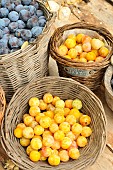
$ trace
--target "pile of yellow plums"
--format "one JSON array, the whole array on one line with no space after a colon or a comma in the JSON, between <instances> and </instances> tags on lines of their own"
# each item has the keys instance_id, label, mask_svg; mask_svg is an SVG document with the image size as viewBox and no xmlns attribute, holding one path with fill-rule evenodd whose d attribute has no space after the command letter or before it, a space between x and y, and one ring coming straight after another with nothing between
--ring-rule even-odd
<instances>
[{"instance_id":1,"label":"pile of yellow plums","mask_svg":"<svg viewBox=\"0 0 113 170\"><path fill-rule=\"evenodd\" d=\"M84 114L80 111L82 107L82 101L76 98L75 100L68 99L64 101L57 96L54 96L50 93L45 93L42 99L36 98L38 97L33 97L29 99L29 114L27 113L23 115L23 119L22 122L17 125L14 131L14 135L18 138L19 138L20 142L21 145L26 148L26 152L29 157L31 161L35 162L40 161L38 160L44 161L48 159L48 163L53 166L59 165L60 161L65 162L66 162L71 158L77 160L80 156L79 148L85 147L88 143L88 142L87 138L92 134L92 130L89 126L91 122L91 117L86 114Z\"/></svg>"},{"instance_id":2,"label":"pile of yellow plums","mask_svg":"<svg viewBox=\"0 0 113 170\"><path fill-rule=\"evenodd\" d=\"M74 35L75 34L70 34L64 42L58 48L58 53L62 56L66 58L70 59L76 62L85 62L83 63L90 62L102 62L106 57L109 53L109 51L108 47L106 47L104 42L101 40L97 38L92 38L89 36L84 34L80 34Z\"/></svg>"}]
</instances>

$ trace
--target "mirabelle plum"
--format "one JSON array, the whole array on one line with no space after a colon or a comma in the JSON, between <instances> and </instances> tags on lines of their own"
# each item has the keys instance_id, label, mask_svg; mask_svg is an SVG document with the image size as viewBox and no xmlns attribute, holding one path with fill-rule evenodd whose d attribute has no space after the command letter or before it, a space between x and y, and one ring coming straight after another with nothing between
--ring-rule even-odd
<instances>
[{"instance_id":1,"label":"mirabelle plum","mask_svg":"<svg viewBox=\"0 0 113 170\"><path fill-rule=\"evenodd\" d=\"M29 102L29 106L39 106L39 99L37 97L33 97L31 98L30 98Z\"/></svg>"},{"instance_id":2,"label":"mirabelle plum","mask_svg":"<svg viewBox=\"0 0 113 170\"><path fill-rule=\"evenodd\" d=\"M38 125L37 124L34 128L34 134L37 135L42 135L44 131L44 128L42 126Z\"/></svg>"},{"instance_id":3,"label":"mirabelle plum","mask_svg":"<svg viewBox=\"0 0 113 170\"><path fill-rule=\"evenodd\" d=\"M73 124L72 128L72 132L76 135L79 135L82 131L82 126L78 123L74 123L76 124Z\"/></svg>"},{"instance_id":4,"label":"mirabelle plum","mask_svg":"<svg viewBox=\"0 0 113 170\"><path fill-rule=\"evenodd\" d=\"M50 147L54 150L60 149L60 142L55 140L54 139L54 144Z\"/></svg>"},{"instance_id":5,"label":"mirabelle plum","mask_svg":"<svg viewBox=\"0 0 113 170\"><path fill-rule=\"evenodd\" d=\"M46 110L49 111L54 111L55 109L54 104L53 106L50 102L50 104L48 104Z\"/></svg>"},{"instance_id":6,"label":"mirabelle plum","mask_svg":"<svg viewBox=\"0 0 113 170\"><path fill-rule=\"evenodd\" d=\"M91 37L87 35L85 35L84 37L83 35L82 42L82 43L91 42Z\"/></svg>"},{"instance_id":7,"label":"mirabelle plum","mask_svg":"<svg viewBox=\"0 0 113 170\"><path fill-rule=\"evenodd\" d=\"M14 130L14 135L18 138L22 138L23 134L23 129L18 127Z\"/></svg>"},{"instance_id":8,"label":"mirabelle plum","mask_svg":"<svg viewBox=\"0 0 113 170\"><path fill-rule=\"evenodd\" d=\"M86 58L87 52L83 52L80 54L80 58Z\"/></svg>"},{"instance_id":9,"label":"mirabelle plum","mask_svg":"<svg viewBox=\"0 0 113 170\"><path fill-rule=\"evenodd\" d=\"M41 153L43 157L49 157L51 155L52 151L53 150L49 147L42 147Z\"/></svg>"},{"instance_id":10,"label":"mirabelle plum","mask_svg":"<svg viewBox=\"0 0 113 170\"><path fill-rule=\"evenodd\" d=\"M33 148L31 149L37 150L41 148L42 146L42 141L38 138L33 138L31 141L30 146Z\"/></svg>"},{"instance_id":11,"label":"mirabelle plum","mask_svg":"<svg viewBox=\"0 0 113 170\"><path fill-rule=\"evenodd\" d=\"M40 160L40 153L37 151L33 151L35 150L31 151L29 156L31 161L36 162Z\"/></svg>"},{"instance_id":12,"label":"mirabelle plum","mask_svg":"<svg viewBox=\"0 0 113 170\"><path fill-rule=\"evenodd\" d=\"M39 106L40 110L46 110L47 106L47 102L46 104L43 100L40 100Z\"/></svg>"},{"instance_id":13,"label":"mirabelle plum","mask_svg":"<svg viewBox=\"0 0 113 170\"><path fill-rule=\"evenodd\" d=\"M59 125L59 129L65 133L69 132L70 130L70 124L67 122L63 122Z\"/></svg>"},{"instance_id":14,"label":"mirabelle plum","mask_svg":"<svg viewBox=\"0 0 113 170\"><path fill-rule=\"evenodd\" d=\"M94 61L96 58L96 54L93 52L88 52L86 56L86 59L89 61Z\"/></svg>"},{"instance_id":15,"label":"mirabelle plum","mask_svg":"<svg viewBox=\"0 0 113 170\"><path fill-rule=\"evenodd\" d=\"M19 123L17 126L17 128L21 128L22 130L27 126L23 123Z\"/></svg>"},{"instance_id":16,"label":"mirabelle plum","mask_svg":"<svg viewBox=\"0 0 113 170\"><path fill-rule=\"evenodd\" d=\"M50 127L50 126L52 122L51 118L47 116L43 116L43 118L42 116L39 122L40 124L43 128L47 128Z\"/></svg>"},{"instance_id":17,"label":"mirabelle plum","mask_svg":"<svg viewBox=\"0 0 113 170\"><path fill-rule=\"evenodd\" d=\"M79 136L77 139L77 145L80 147L85 147L86 146L88 142L86 138L83 136Z\"/></svg>"},{"instance_id":18,"label":"mirabelle plum","mask_svg":"<svg viewBox=\"0 0 113 170\"><path fill-rule=\"evenodd\" d=\"M29 128L30 127L34 129L35 126L39 124L35 121L33 121L29 124Z\"/></svg>"},{"instance_id":19,"label":"mirabelle plum","mask_svg":"<svg viewBox=\"0 0 113 170\"><path fill-rule=\"evenodd\" d=\"M65 42L64 41L65 46L69 49L74 48L76 44L76 41L75 40L71 38L67 38ZM66 55L66 54L65 53L65 55Z\"/></svg>"},{"instance_id":20,"label":"mirabelle plum","mask_svg":"<svg viewBox=\"0 0 113 170\"><path fill-rule=\"evenodd\" d=\"M56 123L52 123L49 128L49 130L53 133L54 133L59 130L58 124Z\"/></svg>"},{"instance_id":21,"label":"mirabelle plum","mask_svg":"<svg viewBox=\"0 0 113 170\"><path fill-rule=\"evenodd\" d=\"M53 104L55 107L56 101L60 100L60 97L56 96L55 95L52 102L52 106Z\"/></svg>"},{"instance_id":22,"label":"mirabelle plum","mask_svg":"<svg viewBox=\"0 0 113 170\"><path fill-rule=\"evenodd\" d=\"M42 142L42 137L38 135L34 135L32 139L35 138L37 138L41 140Z\"/></svg>"},{"instance_id":23,"label":"mirabelle plum","mask_svg":"<svg viewBox=\"0 0 113 170\"><path fill-rule=\"evenodd\" d=\"M84 126L82 130L81 135L85 137L89 137L92 133L92 131L90 127L86 126Z\"/></svg>"},{"instance_id":24,"label":"mirabelle plum","mask_svg":"<svg viewBox=\"0 0 113 170\"><path fill-rule=\"evenodd\" d=\"M68 149L68 151L73 148L78 148L78 146L76 142L77 141L72 141L72 144L71 145Z\"/></svg>"},{"instance_id":25,"label":"mirabelle plum","mask_svg":"<svg viewBox=\"0 0 113 170\"><path fill-rule=\"evenodd\" d=\"M32 147L29 145L26 150L27 155L30 155L30 152L33 151Z\"/></svg>"},{"instance_id":26,"label":"mirabelle plum","mask_svg":"<svg viewBox=\"0 0 113 170\"><path fill-rule=\"evenodd\" d=\"M32 106L31 108L30 106L29 113L30 115L34 117L38 115L40 112L40 108L37 106Z\"/></svg>"},{"instance_id":27,"label":"mirabelle plum","mask_svg":"<svg viewBox=\"0 0 113 170\"><path fill-rule=\"evenodd\" d=\"M91 50L91 43L89 42L87 42L83 44L82 47L83 51L86 52L90 52Z\"/></svg>"},{"instance_id":28,"label":"mirabelle plum","mask_svg":"<svg viewBox=\"0 0 113 170\"><path fill-rule=\"evenodd\" d=\"M82 43L82 40L85 35L83 34L77 34L76 39L76 40L78 44Z\"/></svg>"},{"instance_id":29,"label":"mirabelle plum","mask_svg":"<svg viewBox=\"0 0 113 170\"><path fill-rule=\"evenodd\" d=\"M67 54L68 50L68 48L64 45L60 45L58 49L58 51L59 55L64 56Z\"/></svg>"},{"instance_id":30,"label":"mirabelle plum","mask_svg":"<svg viewBox=\"0 0 113 170\"><path fill-rule=\"evenodd\" d=\"M69 108L64 108L64 116L66 117L68 114L69 116L70 110Z\"/></svg>"},{"instance_id":31,"label":"mirabelle plum","mask_svg":"<svg viewBox=\"0 0 113 170\"><path fill-rule=\"evenodd\" d=\"M58 155L58 150L54 149L53 149L51 153L52 154Z\"/></svg>"},{"instance_id":32,"label":"mirabelle plum","mask_svg":"<svg viewBox=\"0 0 113 170\"><path fill-rule=\"evenodd\" d=\"M23 137L29 139L30 139L34 136L34 132L32 128L30 127L25 127L23 130Z\"/></svg>"},{"instance_id":33,"label":"mirabelle plum","mask_svg":"<svg viewBox=\"0 0 113 170\"><path fill-rule=\"evenodd\" d=\"M66 119L66 123L67 121L70 125L74 125L72 124L76 123L76 119L74 115L67 115Z\"/></svg>"},{"instance_id":34,"label":"mirabelle plum","mask_svg":"<svg viewBox=\"0 0 113 170\"><path fill-rule=\"evenodd\" d=\"M77 52L76 48L72 48L68 51L68 55L72 58L70 59L75 59L78 53Z\"/></svg>"},{"instance_id":35,"label":"mirabelle plum","mask_svg":"<svg viewBox=\"0 0 113 170\"><path fill-rule=\"evenodd\" d=\"M58 113L54 116L54 120L57 121L55 122L59 124L65 121L65 118L62 114Z\"/></svg>"},{"instance_id":36,"label":"mirabelle plum","mask_svg":"<svg viewBox=\"0 0 113 170\"><path fill-rule=\"evenodd\" d=\"M52 111L48 111L44 113L46 117L47 116L51 118L55 117L54 116L54 112Z\"/></svg>"},{"instance_id":37,"label":"mirabelle plum","mask_svg":"<svg viewBox=\"0 0 113 170\"><path fill-rule=\"evenodd\" d=\"M59 114L64 115L64 108L55 108L54 113L55 114Z\"/></svg>"},{"instance_id":38,"label":"mirabelle plum","mask_svg":"<svg viewBox=\"0 0 113 170\"><path fill-rule=\"evenodd\" d=\"M80 44L78 45L77 46L76 44L75 49L77 53L77 55L79 55L83 52L82 47L82 45Z\"/></svg>"},{"instance_id":39,"label":"mirabelle plum","mask_svg":"<svg viewBox=\"0 0 113 170\"><path fill-rule=\"evenodd\" d=\"M58 108L64 108L65 106L65 102L62 100L57 100L55 104L55 107Z\"/></svg>"},{"instance_id":40,"label":"mirabelle plum","mask_svg":"<svg viewBox=\"0 0 113 170\"><path fill-rule=\"evenodd\" d=\"M60 150L62 151L59 151L60 160L63 162L67 162L69 160L69 156L68 151L64 150Z\"/></svg>"},{"instance_id":41,"label":"mirabelle plum","mask_svg":"<svg viewBox=\"0 0 113 170\"><path fill-rule=\"evenodd\" d=\"M33 117L29 115L29 116L24 117L24 121L23 119L25 125L28 126L29 126L29 125L33 120L34 122L34 117Z\"/></svg>"},{"instance_id":42,"label":"mirabelle plum","mask_svg":"<svg viewBox=\"0 0 113 170\"><path fill-rule=\"evenodd\" d=\"M72 109L72 104L73 100L67 99L69 100L65 100L65 107L71 109Z\"/></svg>"},{"instance_id":43,"label":"mirabelle plum","mask_svg":"<svg viewBox=\"0 0 113 170\"><path fill-rule=\"evenodd\" d=\"M62 141L61 142L61 146L63 149L67 149L71 146L72 142L72 140L68 137L64 137Z\"/></svg>"},{"instance_id":44,"label":"mirabelle plum","mask_svg":"<svg viewBox=\"0 0 113 170\"><path fill-rule=\"evenodd\" d=\"M82 114L78 109L74 108L73 110L72 108L69 114L70 115L74 115L77 121L79 120L82 115Z\"/></svg>"},{"instance_id":45,"label":"mirabelle plum","mask_svg":"<svg viewBox=\"0 0 113 170\"><path fill-rule=\"evenodd\" d=\"M78 149L76 148L71 148L69 151L69 157L73 159L78 159L80 157L80 153Z\"/></svg>"},{"instance_id":46,"label":"mirabelle plum","mask_svg":"<svg viewBox=\"0 0 113 170\"><path fill-rule=\"evenodd\" d=\"M71 56L67 55L63 56L68 59L71 59Z\"/></svg>"},{"instance_id":47,"label":"mirabelle plum","mask_svg":"<svg viewBox=\"0 0 113 170\"><path fill-rule=\"evenodd\" d=\"M101 62L105 59L103 57L99 56L97 58L96 56L95 62Z\"/></svg>"},{"instance_id":48,"label":"mirabelle plum","mask_svg":"<svg viewBox=\"0 0 113 170\"><path fill-rule=\"evenodd\" d=\"M107 48L104 46L100 48L99 51L98 51L100 56L105 57L107 56L109 52L108 48Z\"/></svg>"},{"instance_id":49,"label":"mirabelle plum","mask_svg":"<svg viewBox=\"0 0 113 170\"><path fill-rule=\"evenodd\" d=\"M30 115L26 113L26 114L23 115L23 121L25 117Z\"/></svg>"},{"instance_id":50,"label":"mirabelle plum","mask_svg":"<svg viewBox=\"0 0 113 170\"><path fill-rule=\"evenodd\" d=\"M98 50L91 50L91 52L93 52L96 56L97 58L99 54L98 51Z\"/></svg>"},{"instance_id":51,"label":"mirabelle plum","mask_svg":"<svg viewBox=\"0 0 113 170\"><path fill-rule=\"evenodd\" d=\"M30 139L27 139L23 137L20 139L20 143L23 147L27 147L30 143Z\"/></svg>"},{"instance_id":52,"label":"mirabelle plum","mask_svg":"<svg viewBox=\"0 0 113 170\"><path fill-rule=\"evenodd\" d=\"M87 59L85 58L80 58L79 61L80 62L86 63L87 61Z\"/></svg>"},{"instance_id":53,"label":"mirabelle plum","mask_svg":"<svg viewBox=\"0 0 113 170\"><path fill-rule=\"evenodd\" d=\"M43 146L51 147L54 143L54 139L53 136L49 135L45 135L47 136L43 136Z\"/></svg>"},{"instance_id":54,"label":"mirabelle plum","mask_svg":"<svg viewBox=\"0 0 113 170\"><path fill-rule=\"evenodd\" d=\"M82 115L80 118L80 124L84 126L86 126L90 124L91 123L91 119L90 116L86 115Z\"/></svg>"},{"instance_id":55,"label":"mirabelle plum","mask_svg":"<svg viewBox=\"0 0 113 170\"><path fill-rule=\"evenodd\" d=\"M52 103L53 99L53 98L52 94L48 93L46 93L45 95L44 93L43 100L44 102L48 104L51 103Z\"/></svg>"},{"instance_id":56,"label":"mirabelle plum","mask_svg":"<svg viewBox=\"0 0 113 170\"><path fill-rule=\"evenodd\" d=\"M40 119L45 116L43 113L39 113L35 118L38 123L39 123Z\"/></svg>"},{"instance_id":57,"label":"mirabelle plum","mask_svg":"<svg viewBox=\"0 0 113 170\"><path fill-rule=\"evenodd\" d=\"M68 137L72 140L70 141L73 141L75 140L75 136L71 130L70 132L68 132L66 133L66 137Z\"/></svg>"},{"instance_id":58,"label":"mirabelle plum","mask_svg":"<svg viewBox=\"0 0 113 170\"><path fill-rule=\"evenodd\" d=\"M42 135L44 136L42 137L50 135L52 136L52 133L48 130L45 130Z\"/></svg>"},{"instance_id":59,"label":"mirabelle plum","mask_svg":"<svg viewBox=\"0 0 113 170\"><path fill-rule=\"evenodd\" d=\"M76 36L74 34L70 34L69 33L68 38L73 39L76 41Z\"/></svg>"},{"instance_id":60,"label":"mirabelle plum","mask_svg":"<svg viewBox=\"0 0 113 170\"><path fill-rule=\"evenodd\" d=\"M78 109L78 110L82 108L82 101L78 99L74 99L76 100L73 100L72 105L72 107Z\"/></svg>"},{"instance_id":61,"label":"mirabelle plum","mask_svg":"<svg viewBox=\"0 0 113 170\"><path fill-rule=\"evenodd\" d=\"M54 135L54 139L58 141L62 141L65 136L63 131L59 130L55 132Z\"/></svg>"},{"instance_id":62,"label":"mirabelle plum","mask_svg":"<svg viewBox=\"0 0 113 170\"><path fill-rule=\"evenodd\" d=\"M59 165L60 163L60 157L58 155L54 154L53 154L49 156L48 161L50 165L55 166Z\"/></svg>"},{"instance_id":63,"label":"mirabelle plum","mask_svg":"<svg viewBox=\"0 0 113 170\"><path fill-rule=\"evenodd\" d=\"M42 154L42 150L39 151L40 155L40 159L41 161L45 161L47 158L48 157L44 157Z\"/></svg>"}]
</instances>

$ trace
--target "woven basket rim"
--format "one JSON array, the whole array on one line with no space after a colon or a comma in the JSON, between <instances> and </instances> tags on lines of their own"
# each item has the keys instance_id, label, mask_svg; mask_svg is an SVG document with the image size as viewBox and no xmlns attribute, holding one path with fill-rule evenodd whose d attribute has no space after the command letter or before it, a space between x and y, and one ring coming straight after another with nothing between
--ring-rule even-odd
<instances>
[{"instance_id":1,"label":"woven basket rim","mask_svg":"<svg viewBox=\"0 0 113 170\"><path fill-rule=\"evenodd\" d=\"M0 112L2 119L3 117L5 112L6 104L5 93L1 85L0 86L0 102L2 106L2 108L0 110L2 112ZM0 126L1 124L1 119L0 121Z\"/></svg>"},{"instance_id":2,"label":"woven basket rim","mask_svg":"<svg viewBox=\"0 0 113 170\"><path fill-rule=\"evenodd\" d=\"M68 59L62 56L60 56L56 49L56 41L54 41L55 37L57 37L58 40L58 36L57 36L59 33L63 34L63 32L67 30L76 29L76 28L79 29L79 28L82 29L86 29L94 31L98 33L99 35L100 33L105 36L109 39L109 41L113 43L113 37L111 33L106 29L102 27L98 27L98 26L92 24L88 24L84 22L76 22L78 23L64 25L64 26L57 28L51 38L49 43L50 51L50 52L51 57L57 61L62 64L63 63L64 65L68 65L74 67L74 66L90 68L92 67L96 67L97 68L103 66L101 67L106 67L110 62L109 60L111 56L113 53L113 46L111 46L112 49L111 50L107 57L101 62L94 62L88 63L76 62L70 59ZM52 52L53 55L51 55ZM53 45L54 43L54 47Z\"/></svg>"},{"instance_id":3,"label":"woven basket rim","mask_svg":"<svg viewBox=\"0 0 113 170\"><path fill-rule=\"evenodd\" d=\"M1 130L2 134L2 140L1 138L2 145L5 150L10 158L13 159L14 163L15 161L18 166L18 164L16 158L13 158L13 156L10 152L8 143L10 140L9 138L7 139L8 136L7 135L8 132L5 128L4 130L4 126L6 126L6 124L5 124L7 120L6 121L8 112L9 110L9 115L12 110L11 104L15 101L15 96L17 100L18 96L18 95L21 91L23 94L25 90L28 86L30 90L30 87L35 87L35 85L39 85L37 84L43 82L47 80L48 81L52 84L52 83L54 80L58 82L58 81L62 80L68 82L68 83L72 83L74 86L74 84L81 87L81 88L85 90L85 92L89 92L90 94L91 97L92 95L92 100L94 100L97 104L100 110L101 110L101 114L100 115L103 121L102 122L102 127L104 126L103 130L104 136L101 136L102 139L103 137L103 142L101 143L101 147L99 148L98 153L94 158L90 159L90 161L86 163L87 165L88 166L95 162L98 157L103 151L106 145L106 127L105 129L107 122L107 121L104 109L102 104L100 100L90 89L76 81L72 80L71 78L67 78L54 76L50 76L46 77L40 78L36 80L35 81L30 83L25 86L18 89L13 96L10 102L9 103L8 108L7 108L5 116L2 122ZM44 169L48 169L48 167L43 166L43 162L41 168ZM20 165L21 163L21 159L19 163ZM56 169L59 169L57 166ZM49 169L51 167L50 165ZM85 163L84 166L85 168ZM71 167L70 168L71 170Z\"/></svg>"},{"instance_id":4,"label":"woven basket rim","mask_svg":"<svg viewBox=\"0 0 113 170\"><path fill-rule=\"evenodd\" d=\"M6 61L6 60L11 58L12 55L16 57L17 58L18 58L18 54L21 54L22 52L26 52L30 50L32 47L33 46L37 45L36 42L38 41L40 44L40 41L49 30L49 27L51 24L52 17L54 19L56 17L56 13L53 13L48 10L45 6L44 2L39 0L36 0L39 4L41 8L43 8L45 11L46 12L48 13L48 16L46 24L41 34L31 43L25 48L24 49L20 49L14 52L6 54L0 55L0 61L2 64L2 61Z\"/></svg>"},{"instance_id":5,"label":"woven basket rim","mask_svg":"<svg viewBox=\"0 0 113 170\"><path fill-rule=\"evenodd\" d=\"M112 88L110 84L110 81L112 77L113 73L113 66L111 65L110 64L106 70L104 77L104 84L106 89L111 96L113 96L113 92Z\"/></svg>"}]
</instances>

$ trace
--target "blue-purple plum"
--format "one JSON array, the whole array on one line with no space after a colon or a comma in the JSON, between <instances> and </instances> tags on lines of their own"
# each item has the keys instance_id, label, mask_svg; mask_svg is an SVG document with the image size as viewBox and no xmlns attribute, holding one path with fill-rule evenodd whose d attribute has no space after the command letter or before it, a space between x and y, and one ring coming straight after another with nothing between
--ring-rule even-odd
<instances>
[{"instance_id":1,"label":"blue-purple plum","mask_svg":"<svg viewBox=\"0 0 113 170\"><path fill-rule=\"evenodd\" d=\"M21 29L25 28L26 24L21 20L19 20L17 21L18 25L18 28Z\"/></svg>"},{"instance_id":2,"label":"blue-purple plum","mask_svg":"<svg viewBox=\"0 0 113 170\"><path fill-rule=\"evenodd\" d=\"M29 30L23 30L22 29L21 34L22 39L27 41L27 40L31 39L32 35L31 31Z\"/></svg>"},{"instance_id":3,"label":"blue-purple plum","mask_svg":"<svg viewBox=\"0 0 113 170\"><path fill-rule=\"evenodd\" d=\"M30 29L34 27L34 26L38 26L39 25L38 22L38 17L36 16L34 16L28 20L27 23L27 27Z\"/></svg>"},{"instance_id":4,"label":"blue-purple plum","mask_svg":"<svg viewBox=\"0 0 113 170\"><path fill-rule=\"evenodd\" d=\"M37 10L39 7L39 6L38 2L34 1L33 1L29 4L33 5Z\"/></svg>"},{"instance_id":5,"label":"blue-purple plum","mask_svg":"<svg viewBox=\"0 0 113 170\"><path fill-rule=\"evenodd\" d=\"M22 4L25 5L29 5L30 4L32 0L21 0Z\"/></svg>"},{"instance_id":6,"label":"blue-purple plum","mask_svg":"<svg viewBox=\"0 0 113 170\"><path fill-rule=\"evenodd\" d=\"M17 21L19 19L19 15L16 11L12 11L8 14L8 18L11 19L9 20L14 22Z\"/></svg>"},{"instance_id":7,"label":"blue-purple plum","mask_svg":"<svg viewBox=\"0 0 113 170\"><path fill-rule=\"evenodd\" d=\"M39 19L39 21L38 22L40 27L44 27L46 23L46 20L44 19Z\"/></svg>"},{"instance_id":8,"label":"blue-purple plum","mask_svg":"<svg viewBox=\"0 0 113 170\"><path fill-rule=\"evenodd\" d=\"M18 44L20 48L23 44L24 42L24 40L22 38L17 39L19 40Z\"/></svg>"},{"instance_id":9,"label":"blue-purple plum","mask_svg":"<svg viewBox=\"0 0 113 170\"><path fill-rule=\"evenodd\" d=\"M34 27L31 29L32 36L35 38L42 33L42 28L38 26Z\"/></svg>"},{"instance_id":10,"label":"blue-purple plum","mask_svg":"<svg viewBox=\"0 0 113 170\"><path fill-rule=\"evenodd\" d=\"M35 39L36 38L31 38L29 41L29 43L32 43Z\"/></svg>"},{"instance_id":11,"label":"blue-purple plum","mask_svg":"<svg viewBox=\"0 0 113 170\"><path fill-rule=\"evenodd\" d=\"M5 27L5 21L2 19L0 19L0 28L2 31Z\"/></svg>"},{"instance_id":12,"label":"blue-purple plum","mask_svg":"<svg viewBox=\"0 0 113 170\"><path fill-rule=\"evenodd\" d=\"M3 18L8 16L9 12L7 8L0 8L0 17Z\"/></svg>"},{"instance_id":13,"label":"blue-purple plum","mask_svg":"<svg viewBox=\"0 0 113 170\"><path fill-rule=\"evenodd\" d=\"M8 18L3 18L3 19L5 22L5 26L7 27L9 25L10 21Z\"/></svg>"},{"instance_id":14,"label":"blue-purple plum","mask_svg":"<svg viewBox=\"0 0 113 170\"><path fill-rule=\"evenodd\" d=\"M16 22L11 22L8 27L11 33L12 31L12 33L15 32L18 28L18 23Z\"/></svg>"},{"instance_id":15,"label":"blue-purple plum","mask_svg":"<svg viewBox=\"0 0 113 170\"><path fill-rule=\"evenodd\" d=\"M3 32L0 28L0 40L3 36Z\"/></svg>"},{"instance_id":16,"label":"blue-purple plum","mask_svg":"<svg viewBox=\"0 0 113 170\"><path fill-rule=\"evenodd\" d=\"M21 4L20 4L15 7L15 11L19 13L23 8L24 10L24 6Z\"/></svg>"},{"instance_id":17,"label":"blue-purple plum","mask_svg":"<svg viewBox=\"0 0 113 170\"><path fill-rule=\"evenodd\" d=\"M9 51L8 47L5 47L3 43L0 42L0 55L7 54L9 53Z\"/></svg>"},{"instance_id":18,"label":"blue-purple plum","mask_svg":"<svg viewBox=\"0 0 113 170\"><path fill-rule=\"evenodd\" d=\"M39 19L45 19L46 21L46 17L45 16L41 16L37 19L41 20Z\"/></svg>"},{"instance_id":19,"label":"blue-purple plum","mask_svg":"<svg viewBox=\"0 0 113 170\"><path fill-rule=\"evenodd\" d=\"M21 4L21 0L11 0L11 3L14 3L17 7L17 5Z\"/></svg>"},{"instance_id":20,"label":"blue-purple plum","mask_svg":"<svg viewBox=\"0 0 113 170\"><path fill-rule=\"evenodd\" d=\"M5 4L11 1L9 0L1 0L1 3L2 7L5 7Z\"/></svg>"},{"instance_id":21,"label":"blue-purple plum","mask_svg":"<svg viewBox=\"0 0 113 170\"><path fill-rule=\"evenodd\" d=\"M5 4L5 8L6 8L10 11L14 10L15 6L15 4L13 3L8 2Z\"/></svg>"},{"instance_id":22,"label":"blue-purple plum","mask_svg":"<svg viewBox=\"0 0 113 170\"><path fill-rule=\"evenodd\" d=\"M15 36L19 38L21 37L21 35L22 29L17 29L15 32Z\"/></svg>"},{"instance_id":23,"label":"blue-purple plum","mask_svg":"<svg viewBox=\"0 0 113 170\"><path fill-rule=\"evenodd\" d=\"M9 39L9 46L12 48L18 48L19 47L18 44L18 38L17 37L13 37Z\"/></svg>"},{"instance_id":24,"label":"blue-purple plum","mask_svg":"<svg viewBox=\"0 0 113 170\"><path fill-rule=\"evenodd\" d=\"M25 22L26 20L27 22L30 17L30 15L29 11L28 11L24 9L22 10L21 10L19 14L20 14L20 19L24 21Z\"/></svg>"},{"instance_id":25,"label":"blue-purple plum","mask_svg":"<svg viewBox=\"0 0 113 170\"><path fill-rule=\"evenodd\" d=\"M33 5L29 5L29 11L31 16L35 14L36 13L36 9Z\"/></svg>"},{"instance_id":26,"label":"blue-purple plum","mask_svg":"<svg viewBox=\"0 0 113 170\"><path fill-rule=\"evenodd\" d=\"M4 45L4 47L7 47L8 45L8 39L7 39L3 37L4 38L0 39L0 43Z\"/></svg>"},{"instance_id":27,"label":"blue-purple plum","mask_svg":"<svg viewBox=\"0 0 113 170\"><path fill-rule=\"evenodd\" d=\"M41 10L37 10L36 14L37 14L38 17L43 16L43 11Z\"/></svg>"},{"instance_id":28,"label":"blue-purple plum","mask_svg":"<svg viewBox=\"0 0 113 170\"><path fill-rule=\"evenodd\" d=\"M9 28L7 27L6 26L3 30L3 34L9 34L10 32Z\"/></svg>"},{"instance_id":29,"label":"blue-purple plum","mask_svg":"<svg viewBox=\"0 0 113 170\"><path fill-rule=\"evenodd\" d=\"M25 10L29 11L29 6L25 5L24 8Z\"/></svg>"},{"instance_id":30,"label":"blue-purple plum","mask_svg":"<svg viewBox=\"0 0 113 170\"><path fill-rule=\"evenodd\" d=\"M3 37L3 39L9 40L10 34L4 34Z\"/></svg>"}]
</instances>

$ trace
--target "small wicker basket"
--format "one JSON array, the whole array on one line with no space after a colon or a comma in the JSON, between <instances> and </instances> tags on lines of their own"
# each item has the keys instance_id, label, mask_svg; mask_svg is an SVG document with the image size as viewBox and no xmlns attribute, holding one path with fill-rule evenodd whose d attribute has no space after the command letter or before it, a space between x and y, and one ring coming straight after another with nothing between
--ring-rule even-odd
<instances>
[{"instance_id":1,"label":"small wicker basket","mask_svg":"<svg viewBox=\"0 0 113 170\"><path fill-rule=\"evenodd\" d=\"M110 109L113 111L113 90L110 83L111 79L113 75L113 67L111 64L107 69L105 73L104 79L105 91L105 95L106 101Z\"/></svg>"},{"instance_id":2,"label":"small wicker basket","mask_svg":"<svg viewBox=\"0 0 113 170\"><path fill-rule=\"evenodd\" d=\"M4 115L6 103L5 96L5 94L2 87L0 85L0 124L1 126L1 122Z\"/></svg>"},{"instance_id":3,"label":"small wicker basket","mask_svg":"<svg viewBox=\"0 0 113 170\"><path fill-rule=\"evenodd\" d=\"M6 111L5 117L1 127L2 135L2 143L3 147L8 155L21 169L26 170L26 169L31 170L50 170L48 169L55 170L53 169L60 170L69 170L75 169L80 170L85 168L90 165L94 164L98 157L102 152L105 146L106 142L106 118L104 110L101 102L95 94L85 86L71 79L67 78L59 77L54 77L51 76L47 77L41 78L36 81L32 83L30 83L24 87L17 90L15 94L13 96L10 102ZM23 114L28 112L29 107L28 105L28 101L31 97L36 96L40 99L41 99L43 95L48 92L49 92L54 96L59 96L62 100L69 99L73 99L78 98L82 101L83 105L83 109L81 111L84 113L86 113L91 116L92 121L90 126L93 131L92 135L91 136L88 141L88 145L80 150L80 154L81 154L80 158L77 160L69 160L69 162L65 163L60 163L60 165L55 167L50 166L46 161L40 161L36 163L31 162L28 157L25 150L20 144L18 139L14 136L13 132L16 126L22 119Z\"/></svg>"},{"instance_id":4,"label":"small wicker basket","mask_svg":"<svg viewBox=\"0 0 113 170\"><path fill-rule=\"evenodd\" d=\"M16 90L20 87L30 82L34 79L48 75L48 49L48 44L51 34L51 27L55 19L55 15L50 12L49 11L45 6L44 4L39 1L38 0L41 10L42 8L44 12L47 20L47 22L42 34L38 36L36 40L25 48L26 49L21 50L21 49L15 52L3 55L0 55L0 83L4 89L6 95L6 99L9 101Z\"/></svg>"},{"instance_id":5,"label":"small wicker basket","mask_svg":"<svg viewBox=\"0 0 113 170\"><path fill-rule=\"evenodd\" d=\"M54 33L50 40L49 47L51 57L55 59L57 63L60 76L73 78L75 80L85 85L91 89L91 90L95 90L98 86L99 87L103 78L105 70L108 65L110 61L110 58L113 52L113 47L112 42L113 44L113 38L112 36L106 29L102 28L89 24L83 23L85 22L82 22L73 24L69 25L66 25L57 29ZM62 56L61 57L58 53L58 48L67 37L70 33L71 34L74 33L75 35L79 33L83 33L92 37L98 38L104 41L109 48L110 52L108 56L101 62L91 62L85 63L72 61L71 59L67 59Z\"/></svg>"}]
</instances>

